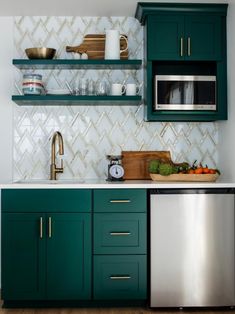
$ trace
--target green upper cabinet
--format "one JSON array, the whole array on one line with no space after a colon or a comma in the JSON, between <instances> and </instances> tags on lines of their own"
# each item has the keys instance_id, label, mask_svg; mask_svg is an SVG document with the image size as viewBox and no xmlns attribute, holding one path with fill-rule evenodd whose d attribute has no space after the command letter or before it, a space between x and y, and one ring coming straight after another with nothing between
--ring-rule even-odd
<instances>
[{"instance_id":1,"label":"green upper cabinet","mask_svg":"<svg viewBox=\"0 0 235 314\"><path fill-rule=\"evenodd\" d=\"M150 15L147 20L147 56L149 60L204 60L221 60L221 17L202 14L200 15L188 14L190 15L176 14L166 14Z\"/></svg>"},{"instance_id":2,"label":"green upper cabinet","mask_svg":"<svg viewBox=\"0 0 235 314\"><path fill-rule=\"evenodd\" d=\"M181 15L166 15L153 15L149 16L147 24L147 52L149 60L183 60L183 51L181 51L183 46L184 22L184 17Z\"/></svg>"},{"instance_id":3,"label":"green upper cabinet","mask_svg":"<svg viewBox=\"0 0 235 314\"><path fill-rule=\"evenodd\" d=\"M209 15L191 15L185 17L185 22L184 45L184 55L186 60L201 60L205 61L210 60L220 60L221 58L222 41L221 34L221 17L217 16Z\"/></svg>"},{"instance_id":4,"label":"green upper cabinet","mask_svg":"<svg viewBox=\"0 0 235 314\"><path fill-rule=\"evenodd\" d=\"M214 3L180 3L138 2L135 16L145 28L144 39L145 61L146 66L144 71L145 83L144 97L145 113L145 121L151 121L174 122L178 121L185 122L228 120L227 99L227 53L226 30L226 20L228 4ZM202 76L212 76L216 77L216 81L215 100L216 108L200 107L188 108L185 105L180 108L164 107L159 108L156 100L158 90L155 92L155 78L157 75ZM207 99L205 105L209 102Z\"/></svg>"}]
</instances>

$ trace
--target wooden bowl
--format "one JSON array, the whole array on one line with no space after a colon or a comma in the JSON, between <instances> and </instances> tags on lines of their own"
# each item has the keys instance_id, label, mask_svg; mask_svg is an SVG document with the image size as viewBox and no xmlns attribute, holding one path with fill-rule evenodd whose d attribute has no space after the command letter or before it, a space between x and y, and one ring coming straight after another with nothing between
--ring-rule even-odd
<instances>
[{"instance_id":1,"label":"wooden bowl","mask_svg":"<svg viewBox=\"0 0 235 314\"><path fill-rule=\"evenodd\" d=\"M150 176L153 181L173 182L214 182L218 179L219 175L218 173L214 174L173 174L168 176L164 176L157 174L150 173Z\"/></svg>"},{"instance_id":2,"label":"wooden bowl","mask_svg":"<svg viewBox=\"0 0 235 314\"><path fill-rule=\"evenodd\" d=\"M53 59L55 55L56 51L57 50L53 48L39 47L37 48L29 48L25 49L26 54L29 59Z\"/></svg>"}]
</instances>

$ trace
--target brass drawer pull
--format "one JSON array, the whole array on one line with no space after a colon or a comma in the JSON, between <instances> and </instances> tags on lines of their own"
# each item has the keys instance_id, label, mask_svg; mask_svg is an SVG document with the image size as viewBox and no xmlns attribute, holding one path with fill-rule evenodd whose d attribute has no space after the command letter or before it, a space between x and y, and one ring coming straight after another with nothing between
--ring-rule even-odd
<instances>
[{"instance_id":1,"label":"brass drawer pull","mask_svg":"<svg viewBox=\"0 0 235 314\"><path fill-rule=\"evenodd\" d=\"M49 217L48 222L48 235L50 239L52 236L52 221L51 217Z\"/></svg>"},{"instance_id":2,"label":"brass drawer pull","mask_svg":"<svg viewBox=\"0 0 235 314\"><path fill-rule=\"evenodd\" d=\"M188 37L188 56L191 56L191 39L192 38Z\"/></svg>"},{"instance_id":3,"label":"brass drawer pull","mask_svg":"<svg viewBox=\"0 0 235 314\"><path fill-rule=\"evenodd\" d=\"M114 276L110 276L110 279L113 280L127 280L131 279L131 276L127 275L123 276L119 276L118 275Z\"/></svg>"},{"instance_id":4,"label":"brass drawer pull","mask_svg":"<svg viewBox=\"0 0 235 314\"><path fill-rule=\"evenodd\" d=\"M183 37L181 37L180 40L180 56L183 57L184 52L184 48L183 45L184 47L183 42Z\"/></svg>"},{"instance_id":5,"label":"brass drawer pull","mask_svg":"<svg viewBox=\"0 0 235 314\"><path fill-rule=\"evenodd\" d=\"M40 239L44 238L43 237L43 219L44 218L40 217L39 228Z\"/></svg>"},{"instance_id":6,"label":"brass drawer pull","mask_svg":"<svg viewBox=\"0 0 235 314\"><path fill-rule=\"evenodd\" d=\"M113 236L127 236L132 234L129 232L110 232L110 235Z\"/></svg>"},{"instance_id":7,"label":"brass drawer pull","mask_svg":"<svg viewBox=\"0 0 235 314\"><path fill-rule=\"evenodd\" d=\"M131 201L132 200L127 200L129 199L125 200L124 199L122 200L110 200L110 203L130 203Z\"/></svg>"}]
</instances>

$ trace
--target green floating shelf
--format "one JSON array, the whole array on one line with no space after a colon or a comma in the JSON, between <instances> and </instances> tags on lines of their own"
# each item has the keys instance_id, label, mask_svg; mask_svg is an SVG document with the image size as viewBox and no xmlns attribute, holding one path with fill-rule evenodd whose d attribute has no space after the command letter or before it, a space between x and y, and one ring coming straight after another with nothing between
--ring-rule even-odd
<instances>
[{"instance_id":1,"label":"green floating shelf","mask_svg":"<svg viewBox=\"0 0 235 314\"><path fill-rule=\"evenodd\" d=\"M56 105L54 106L68 105L72 106L73 105L137 105L141 104L142 100L141 96L85 96L63 95L23 95L25 96L19 95L13 95L11 100L21 106L41 106Z\"/></svg>"},{"instance_id":2,"label":"green floating shelf","mask_svg":"<svg viewBox=\"0 0 235 314\"><path fill-rule=\"evenodd\" d=\"M128 60L124 59L120 60L87 60L65 59L30 59L32 60L26 59L13 59L13 65L20 69L45 69L43 70L50 69L131 69L140 69L142 64L142 60Z\"/></svg>"}]
</instances>

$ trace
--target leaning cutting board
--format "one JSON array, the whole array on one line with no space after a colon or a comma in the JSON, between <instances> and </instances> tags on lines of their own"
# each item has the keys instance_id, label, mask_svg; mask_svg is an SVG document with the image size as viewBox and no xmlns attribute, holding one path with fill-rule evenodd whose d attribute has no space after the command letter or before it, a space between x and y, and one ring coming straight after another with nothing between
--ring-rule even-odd
<instances>
[{"instance_id":1,"label":"leaning cutting board","mask_svg":"<svg viewBox=\"0 0 235 314\"><path fill-rule=\"evenodd\" d=\"M150 160L157 159L162 159L163 161L167 161L171 160L171 158L170 151L122 151L122 164L124 168L125 173L124 175L124 179L128 179L132 180L139 179L151 179L148 170L148 165Z\"/></svg>"},{"instance_id":2,"label":"leaning cutting board","mask_svg":"<svg viewBox=\"0 0 235 314\"><path fill-rule=\"evenodd\" d=\"M67 52L87 53L89 59L104 59L105 51L105 34L89 34L84 36L84 40L82 44L78 46L73 47L69 46L65 47ZM126 43L125 39L121 38L120 41L120 45L122 51L126 48ZM128 59L128 50L125 50L127 51L121 53L120 58L123 59ZM127 38L126 34L124 36Z\"/></svg>"}]
</instances>

